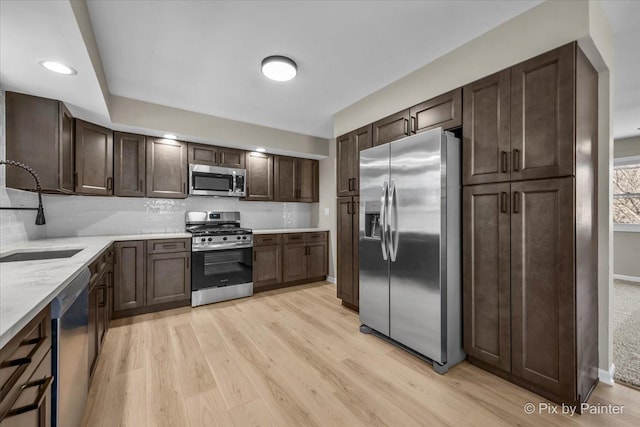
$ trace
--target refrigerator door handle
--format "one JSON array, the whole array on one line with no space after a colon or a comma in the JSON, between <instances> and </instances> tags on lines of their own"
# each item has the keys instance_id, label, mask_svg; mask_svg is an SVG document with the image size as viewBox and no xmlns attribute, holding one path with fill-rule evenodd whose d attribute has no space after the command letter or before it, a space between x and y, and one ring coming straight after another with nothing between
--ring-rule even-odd
<instances>
[{"instance_id":1,"label":"refrigerator door handle","mask_svg":"<svg viewBox=\"0 0 640 427\"><path fill-rule=\"evenodd\" d=\"M393 263L396 259L399 241L399 235L397 229L397 192L395 180L391 180L388 203L389 216L388 220L389 240L388 247L389 245L389 257Z\"/></svg>"},{"instance_id":2,"label":"refrigerator door handle","mask_svg":"<svg viewBox=\"0 0 640 427\"><path fill-rule=\"evenodd\" d=\"M383 184L382 195L381 194L379 219L381 228L380 237L381 247L383 260L387 261L388 257L388 246L386 237L387 217L387 204L388 186L388 182L385 180Z\"/></svg>"}]
</instances>

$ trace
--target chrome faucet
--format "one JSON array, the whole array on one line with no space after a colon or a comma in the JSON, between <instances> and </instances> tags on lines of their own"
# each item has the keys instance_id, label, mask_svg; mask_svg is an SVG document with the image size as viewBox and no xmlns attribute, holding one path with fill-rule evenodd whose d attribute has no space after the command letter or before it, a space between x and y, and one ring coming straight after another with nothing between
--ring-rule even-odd
<instances>
[{"instance_id":1,"label":"chrome faucet","mask_svg":"<svg viewBox=\"0 0 640 427\"><path fill-rule=\"evenodd\" d=\"M30 173L33 177L35 181L36 185L35 191L37 191L39 204L37 208L15 207L0 207L0 209L9 210L37 210L35 225L43 225L46 223L44 213L42 201L42 190L39 176L32 168L22 163L16 161L8 160L0 160L0 164L2 164L20 167Z\"/></svg>"}]
</instances>

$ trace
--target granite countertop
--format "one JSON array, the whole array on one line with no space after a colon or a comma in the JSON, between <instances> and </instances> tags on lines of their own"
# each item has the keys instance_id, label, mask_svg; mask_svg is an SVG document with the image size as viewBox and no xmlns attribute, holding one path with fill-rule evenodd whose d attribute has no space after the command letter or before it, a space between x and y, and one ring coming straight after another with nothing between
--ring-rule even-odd
<instances>
[{"instance_id":1,"label":"granite countertop","mask_svg":"<svg viewBox=\"0 0 640 427\"><path fill-rule=\"evenodd\" d=\"M0 255L6 255L18 251L60 250L65 249L82 249L79 253L69 258L31 261L10 262L0 263L0 349L35 316L43 309L86 267L115 241L181 238L191 238L190 233L161 233L159 234L146 234L57 238L23 242L0 247Z\"/></svg>"},{"instance_id":2,"label":"granite countertop","mask_svg":"<svg viewBox=\"0 0 640 427\"><path fill-rule=\"evenodd\" d=\"M253 229L253 235L268 234L272 234L293 233L316 232L322 232L329 231L329 228L290 228L286 229Z\"/></svg>"}]
</instances>

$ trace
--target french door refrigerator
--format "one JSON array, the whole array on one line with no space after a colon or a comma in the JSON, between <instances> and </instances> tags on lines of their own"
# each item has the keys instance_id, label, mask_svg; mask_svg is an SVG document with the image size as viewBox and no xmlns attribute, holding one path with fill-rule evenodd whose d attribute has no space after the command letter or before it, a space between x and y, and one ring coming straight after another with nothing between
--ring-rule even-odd
<instances>
[{"instance_id":1,"label":"french door refrigerator","mask_svg":"<svg viewBox=\"0 0 640 427\"><path fill-rule=\"evenodd\" d=\"M433 363L434 371L443 373L466 357L462 349L461 288L461 222L460 141L451 134L439 128L365 150L360 152L360 227L359 231L360 255L360 309L361 331L378 335Z\"/></svg>"}]
</instances>

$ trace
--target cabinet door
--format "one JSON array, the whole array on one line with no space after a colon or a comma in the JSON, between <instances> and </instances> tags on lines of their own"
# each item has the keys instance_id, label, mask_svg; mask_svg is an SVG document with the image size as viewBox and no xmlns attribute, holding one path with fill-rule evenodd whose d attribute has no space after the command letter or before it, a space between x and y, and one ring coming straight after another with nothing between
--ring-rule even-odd
<instances>
[{"instance_id":1,"label":"cabinet door","mask_svg":"<svg viewBox=\"0 0 640 427\"><path fill-rule=\"evenodd\" d=\"M354 285L355 275L354 266L358 261L354 260L354 245L353 212L352 214L353 200L351 197L337 199L337 281L337 296L348 304L355 305L356 298L354 294Z\"/></svg>"},{"instance_id":2,"label":"cabinet door","mask_svg":"<svg viewBox=\"0 0 640 427\"><path fill-rule=\"evenodd\" d=\"M253 247L253 284L256 291L261 287L277 284L282 282L282 245L271 245L267 246Z\"/></svg>"},{"instance_id":3,"label":"cabinet door","mask_svg":"<svg viewBox=\"0 0 640 427\"><path fill-rule=\"evenodd\" d=\"M526 61L511 68L511 116L512 180L521 180L574 175L575 81L575 42Z\"/></svg>"},{"instance_id":4,"label":"cabinet door","mask_svg":"<svg viewBox=\"0 0 640 427\"><path fill-rule=\"evenodd\" d=\"M145 197L146 163L146 137L139 135L115 132L114 137L114 193L116 196Z\"/></svg>"},{"instance_id":5,"label":"cabinet door","mask_svg":"<svg viewBox=\"0 0 640 427\"><path fill-rule=\"evenodd\" d=\"M75 124L75 153L76 193L96 195L113 195L113 132L109 129L76 119Z\"/></svg>"},{"instance_id":6,"label":"cabinet door","mask_svg":"<svg viewBox=\"0 0 640 427\"><path fill-rule=\"evenodd\" d=\"M297 193L297 201L302 202L317 202L319 197L318 168L318 160L302 159L297 159L296 169Z\"/></svg>"},{"instance_id":7,"label":"cabinet door","mask_svg":"<svg viewBox=\"0 0 640 427\"><path fill-rule=\"evenodd\" d=\"M270 201L274 200L274 179L273 156L268 154L253 152L246 152L246 195L244 200L265 201Z\"/></svg>"},{"instance_id":8,"label":"cabinet door","mask_svg":"<svg viewBox=\"0 0 640 427\"><path fill-rule=\"evenodd\" d=\"M510 145L510 70L505 70L464 86L463 143L463 185L509 181Z\"/></svg>"},{"instance_id":9,"label":"cabinet door","mask_svg":"<svg viewBox=\"0 0 640 427\"><path fill-rule=\"evenodd\" d=\"M511 183L512 200L511 235L512 340L512 374L570 402L575 400L576 351L575 282L575 240L574 178L557 179Z\"/></svg>"},{"instance_id":10,"label":"cabinet door","mask_svg":"<svg viewBox=\"0 0 640 427\"><path fill-rule=\"evenodd\" d=\"M167 253L147 255L146 284L147 293L146 304L148 306L177 301L189 300L191 296L191 277L190 272L191 252L184 252L182 253Z\"/></svg>"},{"instance_id":11,"label":"cabinet door","mask_svg":"<svg viewBox=\"0 0 640 427\"><path fill-rule=\"evenodd\" d=\"M218 147L204 144L188 143L188 164L195 164L215 166L218 164Z\"/></svg>"},{"instance_id":12,"label":"cabinet door","mask_svg":"<svg viewBox=\"0 0 640 427\"><path fill-rule=\"evenodd\" d=\"M307 254L307 243L300 243L298 244L287 244L283 245L283 282L288 282L306 279L307 277Z\"/></svg>"},{"instance_id":13,"label":"cabinet door","mask_svg":"<svg viewBox=\"0 0 640 427\"><path fill-rule=\"evenodd\" d=\"M73 136L74 128L74 119L71 114L61 101L59 104L59 147L58 166L59 186L59 190L64 192L71 193L75 192L74 179L74 140Z\"/></svg>"},{"instance_id":14,"label":"cabinet door","mask_svg":"<svg viewBox=\"0 0 640 427\"><path fill-rule=\"evenodd\" d=\"M146 144L147 153L146 158L146 193L147 197L163 198L187 198L187 180L188 176L187 153L187 144L180 141L156 138L148 138Z\"/></svg>"},{"instance_id":15,"label":"cabinet door","mask_svg":"<svg viewBox=\"0 0 640 427\"><path fill-rule=\"evenodd\" d=\"M511 369L510 306L511 302L510 289L510 187L508 182L467 187L463 188L463 308L464 350L468 355L507 372Z\"/></svg>"},{"instance_id":16,"label":"cabinet door","mask_svg":"<svg viewBox=\"0 0 640 427\"><path fill-rule=\"evenodd\" d=\"M337 157L337 197L354 195L355 191L353 188L353 179L356 173L356 163L358 160L357 149L352 134L352 133L340 136L336 139Z\"/></svg>"},{"instance_id":17,"label":"cabinet door","mask_svg":"<svg viewBox=\"0 0 640 427\"><path fill-rule=\"evenodd\" d=\"M324 276L328 275L328 265L327 242L319 242L317 243L308 243L306 252L307 254L307 278L312 278Z\"/></svg>"},{"instance_id":18,"label":"cabinet door","mask_svg":"<svg viewBox=\"0 0 640 427\"><path fill-rule=\"evenodd\" d=\"M360 151L373 147L372 136L372 125L368 125L352 132L354 142L356 149L354 156L353 180L352 185L352 195L359 195L359 155Z\"/></svg>"},{"instance_id":19,"label":"cabinet door","mask_svg":"<svg viewBox=\"0 0 640 427\"><path fill-rule=\"evenodd\" d=\"M230 148L222 147L218 147L218 162L219 166L232 168L245 169L245 151Z\"/></svg>"},{"instance_id":20,"label":"cabinet door","mask_svg":"<svg viewBox=\"0 0 640 427\"><path fill-rule=\"evenodd\" d=\"M409 125L410 117L410 110L408 109L392 115L373 123L373 146L384 144L410 135L410 129Z\"/></svg>"},{"instance_id":21,"label":"cabinet door","mask_svg":"<svg viewBox=\"0 0 640 427\"><path fill-rule=\"evenodd\" d=\"M88 298L89 303L88 308L88 367L90 375L93 374L98 353L98 304L99 292L96 286L89 291Z\"/></svg>"},{"instance_id":22,"label":"cabinet door","mask_svg":"<svg viewBox=\"0 0 640 427\"><path fill-rule=\"evenodd\" d=\"M462 89L459 88L417 105L410 109L411 123L411 133L418 133L439 127L441 127L446 130L456 128L462 126Z\"/></svg>"},{"instance_id":23,"label":"cabinet door","mask_svg":"<svg viewBox=\"0 0 640 427\"><path fill-rule=\"evenodd\" d=\"M135 308L143 307L145 304L145 297L144 292L145 288L144 259L144 241L127 241L114 243L114 268L113 303L113 312Z\"/></svg>"},{"instance_id":24,"label":"cabinet door","mask_svg":"<svg viewBox=\"0 0 640 427\"><path fill-rule=\"evenodd\" d=\"M97 295L97 307L96 322L97 336L96 340L97 348L97 354L100 354L106 331L107 313L107 293L106 278L107 274L105 273L101 284L96 287Z\"/></svg>"},{"instance_id":25,"label":"cabinet door","mask_svg":"<svg viewBox=\"0 0 640 427\"><path fill-rule=\"evenodd\" d=\"M297 159L291 157L279 156L275 156L274 167L274 192L275 196L274 200L278 201L289 202L297 201L298 193L298 189L296 184L297 178Z\"/></svg>"},{"instance_id":26,"label":"cabinet door","mask_svg":"<svg viewBox=\"0 0 640 427\"><path fill-rule=\"evenodd\" d=\"M359 308L359 235L359 214L360 210L359 205L359 197L354 197L351 209L352 215L352 227L353 263L352 270L353 274L352 283L353 295L352 304L356 309Z\"/></svg>"}]
</instances>

